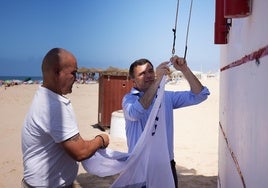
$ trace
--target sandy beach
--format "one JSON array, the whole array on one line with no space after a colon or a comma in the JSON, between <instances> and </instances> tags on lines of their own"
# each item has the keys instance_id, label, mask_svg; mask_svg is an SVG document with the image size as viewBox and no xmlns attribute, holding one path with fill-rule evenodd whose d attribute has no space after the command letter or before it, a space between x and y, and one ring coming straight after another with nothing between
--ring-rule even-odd
<instances>
[{"instance_id":1,"label":"sandy beach","mask_svg":"<svg viewBox=\"0 0 268 188\"><path fill-rule=\"evenodd\" d=\"M209 88L211 94L205 102L199 105L183 108L174 111L175 123L175 158L177 165L177 171L179 178L179 184L181 188L213 188L217 187L218 160L218 133L219 111L219 80L216 78L207 78L200 81ZM23 171L21 147L21 130L22 124L36 90L39 86L38 84L24 85L23 84L5 88L0 86L0 138L0 148L1 152L0 163L0 187L6 188L13 187L20 187ZM66 96L71 99L79 126L80 133L84 139L91 139L101 132L99 129L92 127L97 123L98 113L98 84L74 84L72 93ZM87 173L80 164L79 172L75 184L75 188L92 188L102 188L109 187L117 176L101 178ZM123 138L110 137L110 143L109 148L119 151L127 151L126 142ZM181 81L175 84L166 84L166 90L188 90L189 88L187 81Z\"/></svg>"}]
</instances>

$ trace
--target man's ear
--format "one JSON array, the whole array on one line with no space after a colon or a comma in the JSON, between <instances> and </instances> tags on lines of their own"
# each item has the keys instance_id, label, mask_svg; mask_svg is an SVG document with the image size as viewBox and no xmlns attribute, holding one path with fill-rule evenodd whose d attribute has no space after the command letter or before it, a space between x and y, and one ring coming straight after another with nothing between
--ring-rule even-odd
<instances>
[{"instance_id":1,"label":"man's ear","mask_svg":"<svg viewBox=\"0 0 268 188\"><path fill-rule=\"evenodd\" d=\"M133 83L134 88L136 85L136 83L134 79L131 79Z\"/></svg>"}]
</instances>

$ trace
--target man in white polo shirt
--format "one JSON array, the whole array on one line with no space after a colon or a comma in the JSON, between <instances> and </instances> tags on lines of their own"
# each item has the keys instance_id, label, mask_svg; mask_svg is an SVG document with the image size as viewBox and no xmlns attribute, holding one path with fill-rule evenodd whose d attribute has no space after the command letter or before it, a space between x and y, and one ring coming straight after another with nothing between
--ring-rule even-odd
<instances>
[{"instance_id":1,"label":"man in white polo shirt","mask_svg":"<svg viewBox=\"0 0 268 188\"><path fill-rule=\"evenodd\" d=\"M85 140L80 136L74 112L70 100L63 96L72 92L72 86L76 79L77 65L76 59L71 53L64 49L60 48L52 48L45 56L42 63L43 83L36 92L31 106L23 124L22 133L22 147L24 171L24 175L22 183L22 187L71 187L77 175L78 169L78 165L77 161L81 161L90 157L100 148L106 148L109 143L109 137L105 134L97 135L93 140Z\"/></svg>"}]
</instances>

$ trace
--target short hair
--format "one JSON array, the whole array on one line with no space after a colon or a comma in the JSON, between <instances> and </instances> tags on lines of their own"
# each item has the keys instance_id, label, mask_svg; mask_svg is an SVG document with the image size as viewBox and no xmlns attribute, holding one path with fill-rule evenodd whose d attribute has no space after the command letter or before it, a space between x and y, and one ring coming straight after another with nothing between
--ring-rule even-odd
<instances>
[{"instance_id":1,"label":"short hair","mask_svg":"<svg viewBox=\"0 0 268 188\"><path fill-rule=\"evenodd\" d=\"M133 62L130 66L129 71L129 75L132 80L134 77L134 69L138 66L143 65L147 63L149 63L152 67L153 69L153 65L152 64L148 59L142 58L143 59L139 59Z\"/></svg>"},{"instance_id":2,"label":"short hair","mask_svg":"<svg viewBox=\"0 0 268 188\"><path fill-rule=\"evenodd\" d=\"M42 70L43 74L47 71L51 69L52 67L53 66L58 65L58 64L60 60L60 56L59 54L61 53L62 49L60 48L54 48L47 52L48 53L44 56L42 64Z\"/></svg>"}]
</instances>

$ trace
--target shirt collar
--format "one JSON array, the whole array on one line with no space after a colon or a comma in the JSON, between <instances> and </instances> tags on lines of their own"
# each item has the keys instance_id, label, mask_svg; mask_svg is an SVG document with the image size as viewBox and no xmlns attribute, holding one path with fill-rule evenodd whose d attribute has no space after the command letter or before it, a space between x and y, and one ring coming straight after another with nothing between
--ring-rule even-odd
<instances>
[{"instance_id":1,"label":"shirt collar","mask_svg":"<svg viewBox=\"0 0 268 188\"><path fill-rule=\"evenodd\" d=\"M134 95L141 96L145 93L138 90L139 89L132 87L134 88L132 88L130 93Z\"/></svg>"},{"instance_id":2,"label":"shirt collar","mask_svg":"<svg viewBox=\"0 0 268 188\"><path fill-rule=\"evenodd\" d=\"M71 103L70 99L69 99L64 96L62 96L44 87L40 85L39 88L40 91L47 94L52 97L55 98L56 98L66 104L70 104Z\"/></svg>"}]
</instances>

